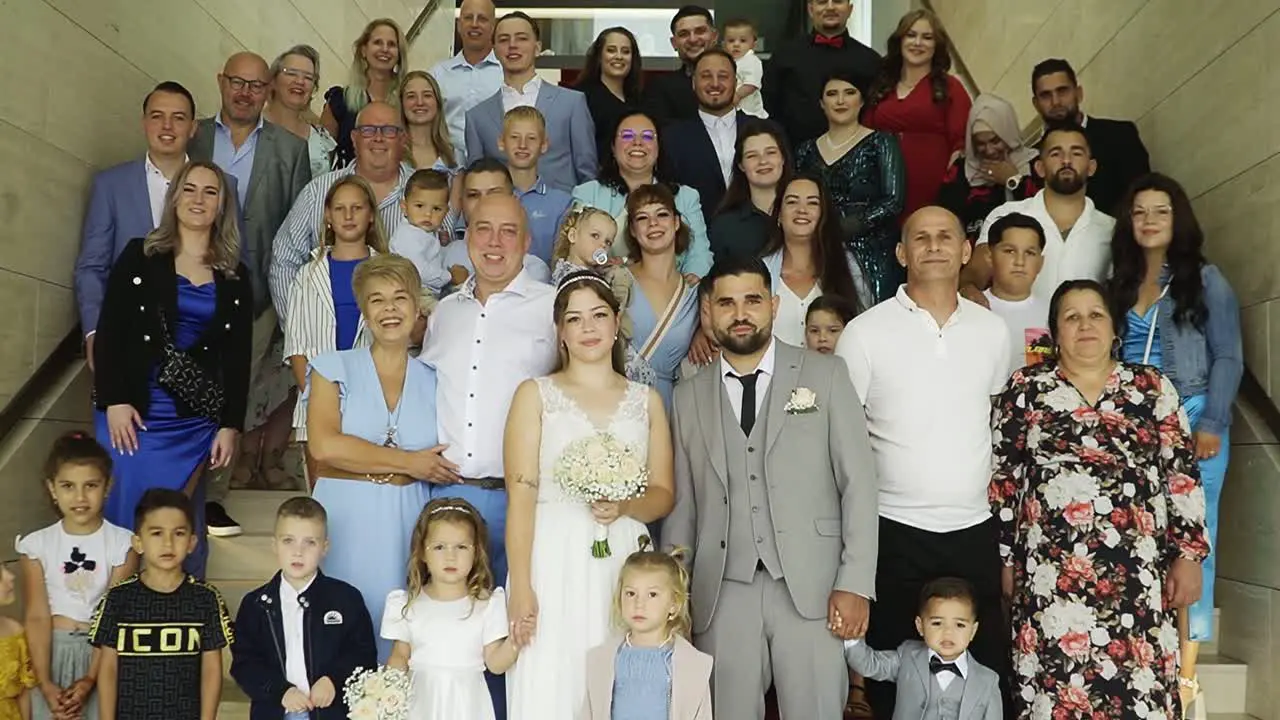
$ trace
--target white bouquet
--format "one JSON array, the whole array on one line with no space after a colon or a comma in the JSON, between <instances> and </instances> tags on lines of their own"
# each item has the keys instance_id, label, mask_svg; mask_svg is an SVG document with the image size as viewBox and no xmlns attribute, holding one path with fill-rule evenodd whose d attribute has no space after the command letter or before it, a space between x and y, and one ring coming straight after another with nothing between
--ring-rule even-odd
<instances>
[{"instance_id":1,"label":"white bouquet","mask_svg":"<svg viewBox=\"0 0 1280 720\"><path fill-rule=\"evenodd\" d=\"M358 667L344 685L344 699L349 710L348 720L409 720L410 708L413 692L410 672L386 666L375 669L367 670Z\"/></svg>"},{"instance_id":2,"label":"white bouquet","mask_svg":"<svg viewBox=\"0 0 1280 720\"><path fill-rule=\"evenodd\" d=\"M590 503L599 501L620 502L642 496L646 491L649 474L646 466L647 458L641 456L636 448L621 441L609 432L598 432L570 443L557 460L554 469L554 477L568 496ZM595 538L591 550L593 557L602 558L611 556L607 527L597 523Z\"/></svg>"}]
</instances>

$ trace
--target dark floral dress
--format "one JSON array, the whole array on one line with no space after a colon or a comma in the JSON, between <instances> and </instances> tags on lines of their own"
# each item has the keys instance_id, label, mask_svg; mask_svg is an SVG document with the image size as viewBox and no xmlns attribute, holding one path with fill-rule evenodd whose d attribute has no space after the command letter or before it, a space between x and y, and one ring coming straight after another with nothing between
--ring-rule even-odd
<instances>
[{"instance_id":1,"label":"dark floral dress","mask_svg":"<svg viewBox=\"0 0 1280 720\"><path fill-rule=\"evenodd\" d=\"M1175 557L1201 561L1208 549L1204 525L1205 500L1191 446L1188 422L1171 382L1153 367L1118 363L1095 406L1090 406L1054 362L1018 370L996 402L993 438L995 467L989 496L1000 524L1001 553L1015 570L1013 613L1014 664L1013 691L1019 719L1052 720L1083 718L1094 720L1176 718L1178 714L1176 614L1163 607L1164 575Z\"/></svg>"}]
</instances>

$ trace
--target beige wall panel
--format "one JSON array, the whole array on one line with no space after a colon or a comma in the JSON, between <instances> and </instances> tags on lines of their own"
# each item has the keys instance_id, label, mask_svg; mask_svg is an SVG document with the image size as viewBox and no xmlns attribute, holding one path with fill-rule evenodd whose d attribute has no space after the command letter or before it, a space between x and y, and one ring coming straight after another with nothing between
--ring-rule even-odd
<instances>
[{"instance_id":1,"label":"beige wall panel","mask_svg":"<svg viewBox=\"0 0 1280 720\"><path fill-rule=\"evenodd\" d=\"M135 154L139 145L134 120L140 116L138 101L154 83L142 72L41 0L5 0L0 6L5 21L0 22L0 67L6 91L0 94L0 118L91 164L107 165Z\"/></svg>"},{"instance_id":2,"label":"beige wall panel","mask_svg":"<svg viewBox=\"0 0 1280 720\"><path fill-rule=\"evenodd\" d=\"M1267 333L1260 338L1255 335L1255 330L1251 327L1242 328L1242 332L1248 333L1244 339L1247 348L1250 343L1258 344L1265 341L1267 349L1267 364L1263 366L1254 365L1254 360L1246 353L1246 366L1253 370L1255 376L1265 376L1266 380L1259 379L1274 402L1280 401L1280 348L1275 347L1280 341L1280 300L1271 300L1264 304L1267 309Z\"/></svg>"},{"instance_id":3,"label":"beige wall panel","mask_svg":"<svg viewBox=\"0 0 1280 720\"><path fill-rule=\"evenodd\" d=\"M1051 17L1063 0L986 0L980 3L973 0L933 0L933 7L942 20L968 70L980 88L992 88L996 86L1014 59L1018 57L1044 23ZM877 49L882 50L883 40L877 38Z\"/></svg>"},{"instance_id":4,"label":"beige wall panel","mask_svg":"<svg viewBox=\"0 0 1280 720\"><path fill-rule=\"evenodd\" d=\"M1280 14L1274 14L1178 89L1138 122L1145 144L1153 151L1157 167L1180 180L1193 197L1234 177L1280 149L1280 128L1275 121L1276 97L1280 90L1280 71L1273 51L1280 43ZM1229 129L1222 127L1224 119L1230 122Z\"/></svg>"},{"instance_id":5,"label":"beige wall panel","mask_svg":"<svg viewBox=\"0 0 1280 720\"><path fill-rule=\"evenodd\" d=\"M1223 579L1220 572L1217 588L1219 603L1222 608L1219 645L1223 653L1248 664L1249 675L1246 698L1246 710L1251 715L1264 718L1271 717L1271 688L1275 675L1272 669L1272 650L1275 640L1275 628L1271 626L1272 606L1280 593L1268 588Z\"/></svg>"},{"instance_id":6,"label":"beige wall panel","mask_svg":"<svg viewBox=\"0 0 1280 720\"><path fill-rule=\"evenodd\" d=\"M1037 118L1032 104L1030 77L1035 65L1046 58L1066 58L1079 73L1095 56L1147 2L1147 0L1072 0L1060 4L1018 56L1010 64L999 81L993 85L983 85L984 90L994 87L994 93L1011 101L1014 105L1020 122L1025 126Z\"/></svg>"},{"instance_id":7,"label":"beige wall panel","mask_svg":"<svg viewBox=\"0 0 1280 720\"><path fill-rule=\"evenodd\" d=\"M1216 562L1218 576L1273 589L1280 589L1280 566L1271 552L1258 552L1263 548L1280 548L1280 446L1273 445L1232 446L1230 462L1221 500L1220 517L1227 520L1219 524L1219 553Z\"/></svg>"},{"instance_id":8,"label":"beige wall panel","mask_svg":"<svg viewBox=\"0 0 1280 720\"><path fill-rule=\"evenodd\" d=\"M1280 7L1280 0L1247 0L1243 2L1204 2L1200 0L1150 0L1084 70L1082 80L1086 88L1086 106L1100 116L1133 119L1140 118L1244 36Z\"/></svg>"},{"instance_id":9,"label":"beige wall panel","mask_svg":"<svg viewBox=\"0 0 1280 720\"><path fill-rule=\"evenodd\" d=\"M1250 306L1242 307L1240 319L1245 365L1249 367L1269 397L1273 395L1270 375L1270 347L1269 318L1272 302L1265 302ZM1280 307L1275 308L1278 323L1280 321Z\"/></svg>"},{"instance_id":10,"label":"beige wall panel","mask_svg":"<svg viewBox=\"0 0 1280 720\"><path fill-rule=\"evenodd\" d=\"M38 280L0 269L0 308L4 308L4 322L0 323L0 407L7 405L17 391L27 380L35 367L35 351L37 292Z\"/></svg>"},{"instance_id":11,"label":"beige wall panel","mask_svg":"<svg viewBox=\"0 0 1280 720\"><path fill-rule=\"evenodd\" d=\"M351 55L351 45L370 18L351 0L289 0L304 16L329 46L345 67ZM345 84L345 69L341 74L329 73L325 85Z\"/></svg>"},{"instance_id":12,"label":"beige wall panel","mask_svg":"<svg viewBox=\"0 0 1280 720\"><path fill-rule=\"evenodd\" d=\"M78 322L78 313L74 292L71 288L44 282L37 282L36 323L34 343L35 365L39 367Z\"/></svg>"},{"instance_id":13,"label":"beige wall panel","mask_svg":"<svg viewBox=\"0 0 1280 720\"><path fill-rule=\"evenodd\" d=\"M409 25L413 19L410 15L409 3L402 0L354 0L354 4L363 12L368 19L383 18L390 18L401 24L403 30L407 31Z\"/></svg>"},{"instance_id":14,"label":"beige wall panel","mask_svg":"<svg viewBox=\"0 0 1280 720\"><path fill-rule=\"evenodd\" d=\"M1280 296L1280 279L1277 275L1276 246L1274 239L1280 235L1280 155L1275 155L1195 199L1194 208L1206 235L1206 252L1210 260L1222 267L1242 306L1252 305ZM1196 178L1187 176L1169 167L1172 151L1155 151L1152 162L1187 185L1196 184ZM1260 263L1259 258L1273 258ZM1220 138L1233 133L1220 133Z\"/></svg>"}]
</instances>

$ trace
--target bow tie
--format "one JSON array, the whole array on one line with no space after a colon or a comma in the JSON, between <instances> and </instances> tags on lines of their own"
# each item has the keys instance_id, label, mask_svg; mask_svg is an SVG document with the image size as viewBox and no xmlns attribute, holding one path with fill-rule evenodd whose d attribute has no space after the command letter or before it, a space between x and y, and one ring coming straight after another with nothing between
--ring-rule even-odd
<instances>
[{"instance_id":1,"label":"bow tie","mask_svg":"<svg viewBox=\"0 0 1280 720\"><path fill-rule=\"evenodd\" d=\"M844 44L844 35L834 36L827 36L820 34L815 34L813 42L818 46L828 46L839 49L843 48Z\"/></svg>"},{"instance_id":2,"label":"bow tie","mask_svg":"<svg viewBox=\"0 0 1280 720\"><path fill-rule=\"evenodd\" d=\"M932 656L929 661L929 668L932 674L937 674L944 671L949 671L953 673L958 677L964 677L955 662L945 662L936 656Z\"/></svg>"}]
</instances>

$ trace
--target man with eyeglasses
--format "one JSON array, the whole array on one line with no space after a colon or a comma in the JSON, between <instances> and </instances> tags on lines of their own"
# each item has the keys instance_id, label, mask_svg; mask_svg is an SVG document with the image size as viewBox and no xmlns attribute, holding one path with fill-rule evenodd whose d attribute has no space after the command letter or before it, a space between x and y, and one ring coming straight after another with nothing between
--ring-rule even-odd
<instances>
[{"instance_id":1,"label":"man with eyeglasses","mask_svg":"<svg viewBox=\"0 0 1280 720\"><path fill-rule=\"evenodd\" d=\"M414 170L401 162L404 149L404 133L399 110L386 103L374 101L368 104L359 113L351 137L355 150L355 161L347 167L324 174L311 181L298 197L274 240L270 265L270 294L279 315L281 328L286 325L289 291L299 271L322 241L324 205L327 193L338 180L354 174L369 182L378 201L377 211L388 239L406 221L400 205L404 186Z\"/></svg>"},{"instance_id":2,"label":"man with eyeglasses","mask_svg":"<svg viewBox=\"0 0 1280 720\"><path fill-rule=\"evenodd\" d=\"M222 103L218 115L200 121L189 151L194 159L212 161L238 182L237 197L245 219L246 234L240 239L245 249L253 292L255 321L252 346L251 393L257 396L285 369L277 360L281 351L272 349L282 340L268 291L268 271L272 241L293 202L311 177L307 142L285 129L265 121L263 115L270 75L266 61L256 53L242 52L231 56L217 77ZM212 476L208 488L207 523L210 536L229 537L241 534L241 527L229 516L221 502L228 492L229 470ZM247 427L258 424L259 417L249 417Z\"/></svg>"}]
</instances>

